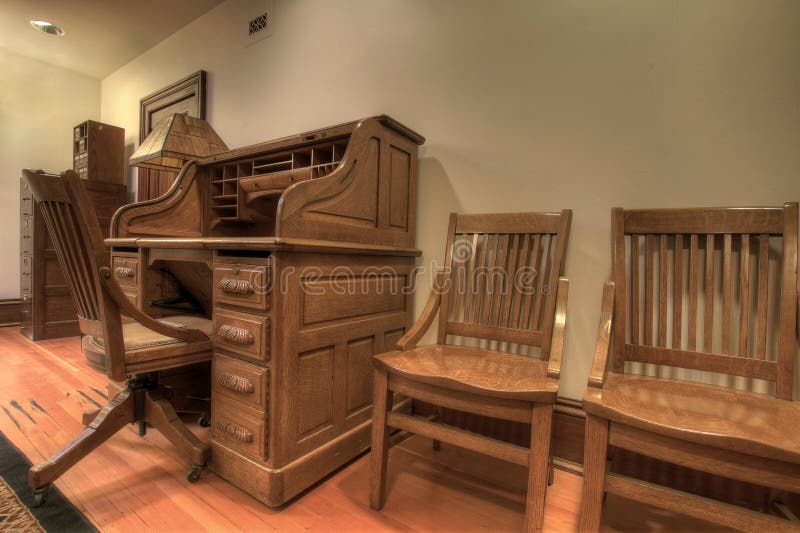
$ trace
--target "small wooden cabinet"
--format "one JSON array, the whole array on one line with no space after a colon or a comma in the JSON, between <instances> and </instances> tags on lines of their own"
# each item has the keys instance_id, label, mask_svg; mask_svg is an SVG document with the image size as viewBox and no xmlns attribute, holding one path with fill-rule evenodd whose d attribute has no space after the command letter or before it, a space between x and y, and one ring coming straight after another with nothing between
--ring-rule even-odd
<instances>
[{"instance_id":1,"label":"small wooden cabinet","mask_svg":"<svg viewBox=\"0 0 800 533\"><path fill-rule=\"evenodd\" d=\"M21 233L20 240L21 257L20 296L22 303L20 317L20 332L32 340L47 339L78 335L79 331L76 314L69 291L39 208L26 182L21 179L20 190ZM127 191L125 186L95 181L86 181L87 191L97 213L104 235L108 237L111 218L119 207L126 203Z\"/></svg>"},{"instance_id":2,"label":"small wooden cabinet","mask_svg":"<svg viewBox=\"0 0 800 533\"><path fill-rule=\"evenodd\" d=\"M106 182L116 184L122 184L124 180L124 129L110 125L90 120L75 126L73 136L73 169L84 179Z\"/></svg>"}]
</instances>

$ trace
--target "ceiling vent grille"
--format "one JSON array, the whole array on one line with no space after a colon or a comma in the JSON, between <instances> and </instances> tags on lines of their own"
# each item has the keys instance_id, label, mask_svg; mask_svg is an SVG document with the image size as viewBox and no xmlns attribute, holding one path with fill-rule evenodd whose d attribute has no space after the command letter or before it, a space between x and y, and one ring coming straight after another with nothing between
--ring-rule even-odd
<instances>
[{"instance_id":1,"label":"ceiling vent grille","mask_svg":"<svg viewBox=\"0 0 800 533\"><path fill-rule=\"evenodd\" d=\"M269 19L269 14L270 13L266 12L261 15L249 21L249 31L248 35L252 36L253 35L267 28L268 23Z\"/></svg>"},{"instance_id":2,"label":"ceiling vent grille","mask_svg":"<svg viewBox=\"0 0 800 533\"><path fill-rule=\"evenodd\" d=\"M247 32L241 32L242 45L246 47L254 44L265 39L273 34L275 23L275 4L274 0L237 0L238 4L241 8L241 18L237 25L241 29L247 28Z\"/></svg>"}]
</instances>

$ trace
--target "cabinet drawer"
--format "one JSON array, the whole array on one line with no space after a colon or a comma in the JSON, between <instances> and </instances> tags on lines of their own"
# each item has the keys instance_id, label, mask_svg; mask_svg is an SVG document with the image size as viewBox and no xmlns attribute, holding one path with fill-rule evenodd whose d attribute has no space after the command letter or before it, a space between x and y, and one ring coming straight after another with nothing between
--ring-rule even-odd
<instances>
[{"instance_id":1,"label":"cabinet drawer","mask_svg":"<svg viewBox=\"0 0 800 533\"><path fill-rule=\"evenodd\" d=\"M114 256L112 262L112 268L116 281L122 286L135 288L137 286L138 260L128 257Z\"/></svg>"},{"instance_id":2,"label":"cabinet drawer","mask_svg":"<svg viewBox=\"0 0 800 533\"><path fill-rule=\"evenodd\" d=\"M269 302L268 285L270 268L265 266L228 264L224 265L217 265L214 270L214 303L222 303L262 310L269 310Z\"/></svg>"},{"instance_id":3,"label":"cabinet drawer","mask_svg":"<svg viewBox=\"0 0 800 533\"><path fill-rule=\"evenodd\" d=\"M32 264L33 258L29 255L23 255L21 259L20 283L21 283L20 287L22 292L30 292L32 288Z\"/></svg>"},{"instance_id":4,"label":"cabinet drawer","mask_svg":"<svg viewBox=\"0 0 800 533\"><path fill-rule=\"evenodd\" d=\"M20 243L20 250L23 255L33 255L34 251L34 239L32 238L33 232L33 217L28 216L21 218L21 230L22 228Z\"/></svg>"},{"instance_id":5,"label":"cabinet drawer","mask_svg":"<svg viewBox=\"0 0 800 533\"><path fill-rule=\"evenodd\" d=\"M269 318L216 308L214 315L214 335L213 340L216 347L220 347L250 358L261 361L269 361Z\"/></svg>"},{"instance_id":6,"label":"cabinet drawer","mask_svg":"<svg viewBox=\"0 0 800 533\"><path fill-rule=\"evenodd\" d=\"M213 386L214 395L223 395L251 406L263 412L267 411L269 386L267 369L215 353L213 367Z\"/></svg>"},{"instance_id":7,"label":"cabinet drawer","mask_svg":"<svg viewBox=\"0 0 800 533\"><path fill-rule=\"evenodd\" d=\"M32 195L29 193L20 197L20 212L21 216L33 216L33 200Z\"/></svg>"},{"instance_id":8,"label":"cabinet drawer","mask_svg":"<svg viewBox=\"0 0 800 533\"><path fill-rule=\"evenodd\" d=\"M246 407L235 401L220 397L215 397L212 404L212 426L211 435L212 439L236 451L250 456L254 458L261 459L266 457L267 425L263 415Z\"/></svg>"},{"instance_id":9,"label":"cabinet drawer","mask_svg":"<svg viewBox=\"0 0 800 533\"><path fill-rule=\"evenodd\" d=\"M21 220L21 228L20 226L21 234L21 239L23 243L27 240L32 242L33 238L33 218L29 216L30 217L23 217Z\"/></svg>"}]
</instances>

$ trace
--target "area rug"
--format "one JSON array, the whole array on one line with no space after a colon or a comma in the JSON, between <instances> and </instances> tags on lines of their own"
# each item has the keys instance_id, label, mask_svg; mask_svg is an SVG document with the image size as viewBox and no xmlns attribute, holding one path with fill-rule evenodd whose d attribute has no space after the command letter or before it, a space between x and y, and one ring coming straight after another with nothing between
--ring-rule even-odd
<instances>
[{"instance_id":1,"label":"area rug","mask_svg":"<svg viewBox=\"0 0 800 533\"><path fill-rule=\"evenodd\" d=\"M96 529L55 487L51 488L46 503L40 507L31 508L33 501L32 492L27 484L27 472L32 463L0 432L0 532L39 533L43 532L56 533L97 533Z\"/></svg>"}]
</instances>

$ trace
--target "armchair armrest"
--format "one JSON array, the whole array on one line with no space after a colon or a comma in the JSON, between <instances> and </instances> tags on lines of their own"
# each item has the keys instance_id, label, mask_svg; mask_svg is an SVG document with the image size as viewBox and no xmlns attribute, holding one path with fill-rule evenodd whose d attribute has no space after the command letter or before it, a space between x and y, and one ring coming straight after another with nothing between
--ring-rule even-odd
<instances>
[{"instance_id":1,"label":"armchair armrest","mask_svg":"<svg viewBox=\"0 0 800 533\"><path fill-rule=\"evenodd\" d=\"M435 317L439 308L441 299L441 292L444 274L441 270L437 272L434 284L427 302L420 316L408 331L400 338L396 344L397 349L404 351L413 349L429 328Z\"/></svg>"},{"instance_id":2,"label":"armchair armrest","mask_svg":"<svg viewBox=\"0 0 800 533\"><path fill-rule=\"evenodd\" d=\"M156 320L137 309L125 295L112 275L111 269L107 266L103 266L98 269L103 287L120 309L121 313L132 318L147 328L163 335L179 339L188 343L201 342L206 342L210 339L204 333L196 329L175 327Z\"/></svg>"},{"instance_id":3,"label":"armchair armrest","mask_svg":"<svg viewBox=\"0 0 800 533\"><path fill-rule=\"evenodd\" d=\"M565 330L569 285L569 279L560 276L558 284L556 301L554 325L547 373L548 378L559 379L562 359Z\"/></svg>"},{"instance_id":4,"label":"armchair armrest","mask_svg":"<svg viewBox=\"0 0 800 533\"><path fill-rule=\"evenodd\" d=\"M590 387L602 388L606 379L607 371L607 366L610 344L610 336L613 320L613 310L615 290L615 282L607 281L604 286L602 300L600 320L598 328L598 335L593 362L589 376L588 385Z\"/></svg>"}]
</instances>

